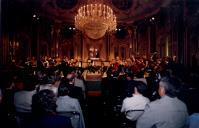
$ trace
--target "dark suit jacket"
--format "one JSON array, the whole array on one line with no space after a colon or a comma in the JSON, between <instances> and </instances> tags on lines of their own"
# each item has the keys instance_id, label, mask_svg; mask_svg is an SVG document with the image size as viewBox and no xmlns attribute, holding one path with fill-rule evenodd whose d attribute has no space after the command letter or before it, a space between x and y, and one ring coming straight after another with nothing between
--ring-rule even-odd
<instances>
[{"instance_id":1,"label":"dark suit jacket","mask_svg":"<svg viewBox=\"0 0 199 128\"><path fill-rule=\"evenodd\" d=\"M84 103L84 98L83 94L82 89L83 88L75 86L73 85L68 85L69 91L69 95L70 97L78 99L81 105Z\"/></svg>"}]
</instances>

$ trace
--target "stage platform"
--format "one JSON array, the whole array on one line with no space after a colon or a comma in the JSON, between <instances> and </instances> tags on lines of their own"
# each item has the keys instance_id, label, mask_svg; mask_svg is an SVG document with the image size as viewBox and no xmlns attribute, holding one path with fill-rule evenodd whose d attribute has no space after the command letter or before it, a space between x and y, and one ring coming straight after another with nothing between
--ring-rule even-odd
<instances>
[{"instance_id":1,"label":"stage platform","mask_svg":"<svg viewBox=\"0 0 199 128\"><path fill-rule=\"evenodd\" d=\"M91 60L83 61L82 64L83 69L84 68L90 66L105 66L109 67L110 65L110 61L103 61L99 59L93 59L95 60Z\"/></svg>"}]
</instances>

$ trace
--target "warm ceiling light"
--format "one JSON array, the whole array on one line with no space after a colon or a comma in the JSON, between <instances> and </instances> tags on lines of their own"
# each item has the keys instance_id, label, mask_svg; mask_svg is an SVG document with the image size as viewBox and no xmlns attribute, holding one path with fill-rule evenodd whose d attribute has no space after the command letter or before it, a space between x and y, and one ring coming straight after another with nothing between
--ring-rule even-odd
<instances>
[{"instance_id":1,"label":"warm ceiling light","mask_svg":"<svg viewBox=\"0 0 199 128\"><path fill-rule=\"evenodd\" d=\"M116 25L117 25L116 21L116 17L113 13L113 10L108 6L104 4L98 3L92 3L83 6L78 9L78 13L75 17L75 27L81 31L85 32L87 36L93 39L98 39L104 36L106 32L110 32L116 29Z\"/></svg>"}]
</instances>

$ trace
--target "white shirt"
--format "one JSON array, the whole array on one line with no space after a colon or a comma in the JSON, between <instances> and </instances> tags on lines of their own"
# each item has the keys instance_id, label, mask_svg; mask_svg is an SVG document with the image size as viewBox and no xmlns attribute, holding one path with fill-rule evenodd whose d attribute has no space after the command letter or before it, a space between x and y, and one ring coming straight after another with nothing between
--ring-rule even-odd
<instances>
[{"instance_id":1,"label":"white shirt","mask_svg":"<svg viewBox=\"0 0 199 128\"><path fill-rule=\"evenodd\" d=\"M24 91L26 90L22 91L15 92L14 97L14 104L17 112L31 112L32 97L36 92L35 90L31 91Z\"/></svg>"},{"instance_id":2,"label":"white shirt","mask_svg":"<svg viewBox=\"0 0 199 128\"><path fill-rule=\"evenodd\" d=\"M146 104L150 102L150 100L142 95L133 95L132 97L128 97L124 99L122 105L121 112L127 112L129 110L144 110L146 105ZM138 119L144 111L135 111L127 113L126 114L126 118L133 121Z\"/></svg>"}]
</instances>

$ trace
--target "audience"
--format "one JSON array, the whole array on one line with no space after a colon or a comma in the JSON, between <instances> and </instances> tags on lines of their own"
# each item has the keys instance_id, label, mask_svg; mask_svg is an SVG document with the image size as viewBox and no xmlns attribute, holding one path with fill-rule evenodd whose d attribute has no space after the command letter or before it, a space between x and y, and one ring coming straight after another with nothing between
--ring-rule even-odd
<instances>
[{"instance_id":1,"label":"audience","mask_svg":"<svg viewBox=\"0 0 199 128\"><path fill-rule=\"evenodd\" d=\"M125 59L124 62L116 61L102 71L100 67L91 66L89 69L100 74L106 73L101 82L102 100L97 102L102 102L102 106L98 105L97 108L104 112L110 111L111 120L122 113L125 114L126 119L133 122L137 122L137 128L153 127L160 128L179 128L185 125L187 119L186 128L197 128L198 113L191 114L195 112L193 108L198 104L194 99L198 96L186 90L193 88L197 91L198 85L198 76L197 71L188 70L181 65L171 60L167 57L163 58L154 58L150 60L146 58L139 57L135 57L128 60L133 62L126 65ZM49 58L41 60L41 66L31 67L32 63L27 67L18 66L9 70L7 74L9 74L8 79L9 86L4 87L2 83L1 88L3 92L3 101L0 90L0 111L2 114L0 117L7 118L9 122L14 122L17 113L27 113L33 114L32 123L28 127L41 127L46 126L53 127L56 125L61 127L65 120L68 127L81 128L85 127L82 111L86 113L86 121L89 121L87 111L91 109L88 103L92 101L93 102L86 91L87 84L81 76L81 72L86 71L87 69L76 67L68 62L68 59L64 59L56 62L49 62L54 60ZM80 125L75 125L71 124L69 119L56 114L56 110L59 112L76 111L80 113L81 120ZM181 86L186 95L181 94L177 95L179 90L174 79L167 76L177 77L180 80L181 84L186 85L186 87ZM39 83L35 89L36 82L32 81L35 77ZM185 104L182 101L186 102L188 107L190 116L188 117L188 111ZM116 110L120 113L113 114L115 111L115 105L117 109ZM20 77L26 74L31 75L28 77ZM145 97L144 93L147 89L147 97ZM47 68L44 67L48 60ZM55 96L57 96L57 100L54 100ZM153 102L149 103L149 98ZM31 113L31 105L32 103L32 113ZM130 85L126 84L130 82ZM53 90L54 94L51 94Z\"/></svg>"},{"instance_id":2,"label":"audience","mask_svg":"<svg viewBox=\"0 0 199 128\"><path fill-rule=\"evenodd\" d=\"M167 77L163 77L160 81L159 84L159 88L158 92L161 97L161 98L150 103L146 105L145 111L144 112L142 116L138 119L137 123L136 128L153 128L151 127L160 128L183 128L185 124L186 120L186 119L188 116L187 108L185 104L176 97L177 96L178 88L179 84L176 79Z\"/></svg>"},{"instance_id":3,"label":"audience","mask_svg":"<svg viewBox=\"0 0 199 128\"><path fill-rule=\"evenodd\" d=\"M81 107L84 103L84 97L83 92L81 87L74 86L75 78L75 74L73 73L68 73L66 77L66 82L68 83L67 86L69 90L69 96L73 98L77 98L79 100Z\"/></svg>"},{"instance_id":4,"label":"audience","mask_svg":"<svg viewBox=\"0 0 199 128\"><path fill-rule=\"evenodd\" d=\"M42 90L34 95L33 94L32 103L32 110L33 118L28 128L72 128L71 122L69 118L62 116L57 115L56 112L56 106L57 108L56 102L56 98L54 93L50 90Z\"/></svg>"},{"instance_id":5,"label":"audience","mask_svg":"<svg viewBox=\"0 0 199 128\"><path fill-rule=\"evenodd\" d=\"M40 82L39 84L39 88L37 89L41 90L48 89L53 91L56 96L57 94L58 86L57 88L54 84L55 82L55 78L52 78L55 76L45 76L44 74L44 76Z\"/></svg>"},{"instance_id":6,"label":"audience","mask_svg":"<svg viewBox=\"0 0 199 128\"><path fill-rule=\"evenodd\" d=\"M131 91L132 97L128 97L124 99L122 105L121 112L124 112L127 119L132 120L130 121L134 121L136 120L141 116L144 111L145 105L150 102L148 98L143 96L143 95L147 89L147 85L144 83L140 81L132 81L130 84L132 90Z\"/></svg>"},{"instance_id":7,"label":"audience","mask_svg":"<svg viewBox=\"0 0 199 128\"><path fill-rule=\"evenodd\" d=\"M86 96L86 89L83 77L82 76L81 70L80 72L79 70L76 74L76 75L74 79L74 86L80 87L82 90L84 97L85 100Z\"/></svg>"},{"instance_id":8,"label":"audience","mask_svg":"<svg viewBox=\"0 0 199 128\"><path fill-rule=\"evenodd\" d=\"M23 78L17 78L19 79L15 81L15 84L18 85L22 86L22 90L20 90L14 93L14 103L16 112L25 113L30 113L31 111L32 97L36 92L35 87L36 83L33 76L27 76Z\"/></svg>"},{"instance_id":9,"label":"audience","mask_svg":"<svg viewBox=\"0 0 199 128\"><path fill-rule=\"evenodd\" d=\"M78 100L78 99L70 97L69 95L68 97L69 91L69 90L67 86L67 83L61 83L58 89L58 97L56 102L57 106L57 112L63 114L61 113L68 112L76 112L80 114L79 116L80 118L79 122L76 122L76 124L73 123L73 120L72 123L73 127L76 128L85 128L84 120L83 115L80 104Z\"/></svg>"}]
</instances>

